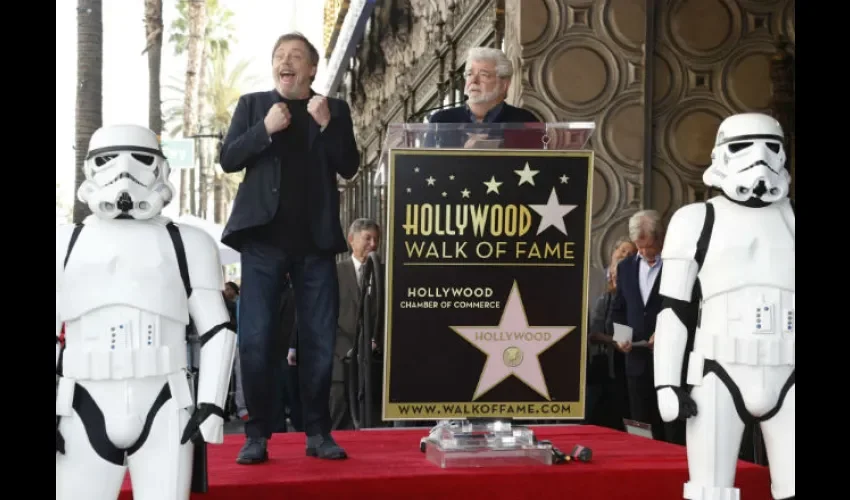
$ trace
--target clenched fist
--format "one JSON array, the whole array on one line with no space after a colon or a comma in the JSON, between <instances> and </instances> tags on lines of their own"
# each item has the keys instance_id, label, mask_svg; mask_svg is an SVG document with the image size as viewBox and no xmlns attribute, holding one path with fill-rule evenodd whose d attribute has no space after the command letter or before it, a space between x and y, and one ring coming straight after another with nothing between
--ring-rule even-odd
<instances>
[{"instance_id":1,"label":"clenched fist","mask_svg":"<svg viewBox=\"0 0 850 500\"><path fill-rule=\"evenodd\" d=\"M281 102L273 105L268 112L264 120L265 128L269 136L279 131L286 129L291 122L291 115L286 104Z\"/></svg>"},{"instance_id":2,"label":"clenched fist","mask_svg":"<svg viewBox=\"0 0 850 500\"><path fill-rule=\"evenodd\" d=\"M307 109L309 113L322 129L327 126L330 120L330 114L326 97L318 95L312 97L308 103Z\"/></svg>"}]
</instances>

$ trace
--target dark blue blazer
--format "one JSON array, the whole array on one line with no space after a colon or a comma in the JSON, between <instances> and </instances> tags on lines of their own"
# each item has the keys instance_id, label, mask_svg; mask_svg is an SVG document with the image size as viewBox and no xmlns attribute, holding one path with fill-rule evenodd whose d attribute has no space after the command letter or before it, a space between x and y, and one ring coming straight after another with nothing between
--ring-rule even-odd
<instances>
[{"instance_id":1,"label":"dark blue blazer","mask_svg":"<svg viewBox=\"0 0 850 500\"><path fill-rule=\"evenodd\" d=\"M613 322L626 325L633 329L633 342L649 339L655 331L657 314L661 311L662 299L659 290L663 265L659 271L646 304L644 304L640 290L639 281L639 258L637 254L624 259L618 264L617 273L617 288L612 309L612 316ZM653 371L653 351L647 347L634 347L626 356L626 376L640 376L648 371L651 375Z\"/></svg>"},{"instance_id":2,"label":"dark blue blazer","mask_svg":"<svg viewBox=\"0 0 850 500\"><path fill-rule=\"evenodd\" d=\"M493 123L514 123L541 122L533 113L525 109L512 106L503 102L503 107L497 116L493 119ZM457 107L440 110L434 113L429 119L429 123L473 123L469 115L468 109L466 105L462 105Z\"/></svg>"},{"instance_id":3,"label":"dark blue blazer","mask_svg":"<svg viewBox=\"0 0 850 500\"><path fill-rule=\"evenodd\" d=\"M246 169L245 177L238 189L231 214L222 235L222 242L239 251L245 242L246 231L269 223L279 208L280 160L264 125L264 118L273 104L282 101L276 90L242 95L238 102L221 149L220 164L224 172L231 173ZM310 116L308 160L317 173L319 182L306 187L309 191L311 230L319 250L337 253L348 251L339 217L339 197L336 173L347 179L353 178L359 168L360 154L355 141L350 109L346 102L335 98L327 98L331 119L324 132Z\"/></svg>"},{"instance_id":4,"label":"dark blue blazer","mask_svg":"<svg viewBox=\"0 0 850 500\"><path fill-rule=\"evenodd\" d=\"M541 144L540 137L542 133L541 129L528 131L518 130L488 130L488 123L481 123L482 128L479 132L487 131L491 139L503 139L503 148L512 147L511 142L518 143L524 142L534 144ZM527 110L502 103L502 108L490 123L540 123L540 120ZM462 148L467 136L465 132L452 131L433 134L429 133L426 137L424 147L452 148ZM429 119L430 124L451 123L471 124L475 123L470 117L469 111L466 105L437 111ZM466 132L475 133L475 128L471 127Z\"/></svg>"}]
</instances>

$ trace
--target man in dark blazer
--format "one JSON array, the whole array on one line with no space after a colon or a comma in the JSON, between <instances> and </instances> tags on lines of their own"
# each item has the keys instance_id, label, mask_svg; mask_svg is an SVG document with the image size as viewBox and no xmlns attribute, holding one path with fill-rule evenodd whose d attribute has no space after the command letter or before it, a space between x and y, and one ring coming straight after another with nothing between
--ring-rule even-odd
<instances>
[{"instance_id":1,"label":"man in dark blazer","mask_svg":"<svg viewBox=\"0 0 850 500\"><path fill-rule=\"evenodd\" d=\"M486 124L498 123L540 123L539 119L528 110L512 106L505 102L513 74L512 63L501 50L485 47L477 47L469 50L466 63L465 80L465 89L466 101L462 106L436 111L429 119L430 124L449 123L485 124L480 133L473 129L462 131L447 131L426 137L426 146L437 146L443 148L453 148L458 147L475 148L478 141L489 139L502 139L504 143L509 141L512 134L515 138L535 131L504 131L486 130ZM536 135L538 141L542 133L538 131ZM501 147L511 147L509 143Z\"/></svg>"},{"instance_id":2,"label":"man in dark blazer","mask_svg":"<svg viewBox=\"0 0 850 500\"><path fill-rule=\"evenodd\" d=\"M632 341L618 345L619 349L625 353L627 386L631 419L651 425L654 439L666 440L665 424L660 418L655 391L652 347L657 316L661 309L661 298L659 291L662 264L660 255L663 242L663 229L659 214L651 209L635 213L629 220L629 235L637 248L637 254L623 259L617 267L617 288L612 309L613 323L629 326L632 330ZM648 342L646 346L633 346L632 344L641 341Z\"/></svg>"},{"instance_id":3,"label":"man in dark blazer","mask_svg":"<svg viewBox=\"0 0 850 500\"><path fill-rule=\"evenodd\" d=\"M280 332L278 309L286 272L291 276L294 285L300 346L299 370L307 455L328 459L346 458L345 451L333 441L328 404L339 301L335 261L335 255L347 249L339 218L337 174L349 180L357 173L360 158L355 141L349 106L344 101L317 95L310 88L319 60L318 52L303 35L292 33L279 37L271 56L274 90L243 95L239 100L221 150L220 164L227 174L245 169L245 177L239 188L221 241L241 253L242 276L239 349L249 420L245 424L246 440L236 462L250 465L268 460L267 442L273 431L273 336Z\"/></svg>"},{"instance_id":4,"label":"man in dark blazer","mask_svg":"<svg viewBox=\"0 0 850 500\"><path fill-rule=\"evenodd\" d=\"M538 118L529 111L505 103L513 74L513 67L511 62L501 50L487 47L476 47L469 50L466 63L465 80L465 94L468 98L464 105L435 112L428 121L432 123L507 123L540 122Z\"/></svg>"}]
</instances>

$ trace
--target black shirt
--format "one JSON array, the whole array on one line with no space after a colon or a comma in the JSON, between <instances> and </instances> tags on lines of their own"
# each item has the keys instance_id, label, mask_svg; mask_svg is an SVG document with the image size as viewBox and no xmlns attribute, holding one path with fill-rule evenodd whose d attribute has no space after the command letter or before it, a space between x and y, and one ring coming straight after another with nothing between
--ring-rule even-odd
<instances>
[{"instance_id":1,"label":"black shirt","mask_svg":"<svg viewBox=\"0 0 850 500\"><path fill-rule=\"evenodd\" d=\"M308 149L310 116L307 110L308 99L292 100L281 97L279 101L286 104L291 116L291 122L287 128L271 135L272 145L280 161L280 182L278 211L268 226L268 238L272 244L291 254L302 255L313 252L315 247L310 229L309 198L310 185L315 183L308 160Z\"/></svg>"}]
</instances>

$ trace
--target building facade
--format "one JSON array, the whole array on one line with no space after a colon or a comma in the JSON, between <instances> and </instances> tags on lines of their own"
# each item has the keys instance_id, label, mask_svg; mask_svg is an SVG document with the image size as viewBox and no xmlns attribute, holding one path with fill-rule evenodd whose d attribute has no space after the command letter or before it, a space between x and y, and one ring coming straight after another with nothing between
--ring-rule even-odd
<instances>
[{"instance_id":1,"label":"building facade","mask_svg":"<svg viewBox=\"0 0 850 500\"><path fill-rule=\"evenodd\" d=\"M424 121L428 110L461 102L465 53L472 46L502 47L514 64L515 74L507 102L528 109L546 122L593 121L597 126L589 145L595 152L591 262L595 267L605 266L615 240L627 233L627 217L641 208L656 208L668 219L679 206L708 196L700 177L708 164L718 124L729 114L748 111L770 112L782 122L788 137L790 170L794 172L794 106L795 0L360 0L328 0L325 15L326 55L338 54L337 82L329 92L347 100L351 105L358 143L362 152L362 169L356 178L340 186L344 222L366 215L383 221L385 193L378 167L383 135L389 123ZM348 18L360 18L360 30L351 28L357 24Z\"/></svg>"}]
</instances>

